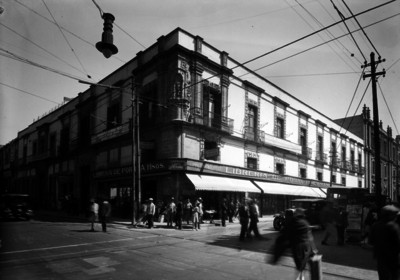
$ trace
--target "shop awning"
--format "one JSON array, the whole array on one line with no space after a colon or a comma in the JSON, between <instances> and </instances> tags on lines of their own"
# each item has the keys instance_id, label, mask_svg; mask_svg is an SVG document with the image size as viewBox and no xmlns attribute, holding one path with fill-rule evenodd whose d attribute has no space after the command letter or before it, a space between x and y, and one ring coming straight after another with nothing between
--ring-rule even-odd
<instances>
[{"instance_id":1,"label":"shop awning","mask_svg":"<svg viewBox=\"0 0 400 280\"><path fill-rule=\"evenodd\" d=\"M186 175L193 184L196 190L217 191L240 192L245 192L262 193L253 183L248 180L237 179L225 177L212 176L208 175L186 174Z\"/></svg>"},{"instance_id":2,"label":"shop awning","mask_svg":"<svg viewBox=\"0 0 400 280\"><path fill-rule=\"evenodd\" d=\"M285 195L302 196L309 197L326 198L326 193L324 192L319 188L305 186L297 185L292 185L270 182L254 181L254 183L262 189L264 193L268 194Z\"/></svg>"}]
</instances>

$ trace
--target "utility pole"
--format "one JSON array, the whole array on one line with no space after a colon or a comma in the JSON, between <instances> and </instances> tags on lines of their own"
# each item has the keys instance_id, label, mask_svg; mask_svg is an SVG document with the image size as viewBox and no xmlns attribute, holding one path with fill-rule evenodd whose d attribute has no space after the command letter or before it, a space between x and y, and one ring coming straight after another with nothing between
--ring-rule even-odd
<instances>
[{"instance_id":1,"label":"utility pole","mask_svg":"<svg viewBox=\"0 0 400 280\"><path fill-rule=\"evenodd\" d=\"M132 125L132 205L133 209L132 214L132 225L136 225L136 218L138 214L138 209L141 204L141 161L140 144L139 121L139 104L138 95L135 89L136 86L134 77L132 75L132 95L131 99Z\"/></svg>"},{"instance_id":2,"label":"utility pole","mask_svg":"<svg viewBox=\"0 0 400 280\"><path fill-rule=\"evenodd\" d=\"M135 102L135 92L134 77L132 76L132 85L131 91L132 89L131 104L131 115L132 121L131 125L132 131L132 191L131 189L132 197L132 225L133 227L136 223L137 210L136 201L136 148L135 150L136 144L136 134L135 136L136 131Z\"/></svg>"},{"instance_id":3,"label":"utility pole","mask_svg":"<svg viewBox=\"0 0 400 280\"><path fill-rule=\"evenodd\" d=\"M361 67L365 68L369 66L371 67L370 74L364 74L363 79L371 77L372 86L373 106L373 119L374 131L374 135L375 167L375 191L377 207L379 210L383 205L382 197L381 178L381 159L380 138L380 134L379 115L378 106L377 93L376 80L379 75L385 76L385 69L381 72L376 73L376 65L380 63L385 61L383 58L383 60L379 57L378 61L375 61L375 56L374 52L371 52L370 57L371 62Z\"/></svg>"}]
</instances>

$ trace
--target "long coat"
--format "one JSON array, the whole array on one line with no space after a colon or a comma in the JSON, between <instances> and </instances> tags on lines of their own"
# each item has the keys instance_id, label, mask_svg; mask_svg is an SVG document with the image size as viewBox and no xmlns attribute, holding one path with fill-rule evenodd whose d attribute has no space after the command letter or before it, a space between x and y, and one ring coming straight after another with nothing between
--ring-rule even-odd
<instances>
[{"instance_id":1,"label":"long coat","mask_svg":"<svg viewBox=\"0 0 400 280\"><path fill-rule=\"evenodd\" d=\"M281 234L277 239L274 246L274 256L273 263L277 262L287 248L291 249L296 268L300 271L304 270L306 265L314 251L315 245L313 241L313 237L311 231L310 225L304 217L293 217L290 221L284 228L281 233Z\"/></svg>"}]
</instances>

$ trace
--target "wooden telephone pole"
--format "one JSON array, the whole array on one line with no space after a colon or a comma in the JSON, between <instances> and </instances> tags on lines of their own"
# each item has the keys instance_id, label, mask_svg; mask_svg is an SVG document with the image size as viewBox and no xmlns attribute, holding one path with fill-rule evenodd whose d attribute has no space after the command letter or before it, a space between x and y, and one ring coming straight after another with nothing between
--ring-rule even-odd
<instances>
[{"instance_id":1,"label":"wooden telephone pole","mask_svg":"<svg viewBox=\"0 0 400 280\"><path fill-rule=\"evenodd\" d=\"M376 72L376 65L380 63L385 61L383 58L383 60L379 57L378 61L375 61L375 56L374 52L371 52L370 57L370 63L363 66L365 68L370 66L371 68L370 74L364 74L363 79L371 77L372 86L373 108L373 117L374 133L374 137L373 142L374 140L375 164L375 187L376 203L379 210L383 205L382 197L381 178L381 160L380 137L380 133L379 114L378 107L377 92L376 81L378 76L381 75L385 76L385 69L381 72Z\"/></svg>"}]
</instances>

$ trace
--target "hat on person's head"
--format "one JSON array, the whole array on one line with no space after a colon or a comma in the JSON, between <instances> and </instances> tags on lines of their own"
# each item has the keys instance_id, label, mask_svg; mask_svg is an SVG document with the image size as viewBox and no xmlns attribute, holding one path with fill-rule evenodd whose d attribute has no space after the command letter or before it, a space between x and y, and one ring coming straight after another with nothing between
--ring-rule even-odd
<instances>
[{"instance_id":1,"label":"hat on person's head","mask_svg":"<svg viewBox=\"0 0 400 280\"><path fill-rule=\"evenodd\" d=\"M171 200L174 200L174 197L171 197Z\"/></svg>"},{"instance_id":2,"label":"hat on person's head","mask_svg":"<svg viewBox=\"0 0 400 280\"><path fill-rule=\"evenodd\" d=\"M400 209L394 205L387 205L383 207L382 207L381 211L381 215L383 219L391 219L395 217L400 213Z\"/></svg>"},{"instance_id":3,"label":"hat on person's head","mask_svg":"<svg viewBox=\"0 0 400 280\"><path fill-rule=\"evenodd\" d=\"M153 201L153 198L149 198L148 201Z\"/></svg>"},{"instance_id":4,"label":"hat on person's head","mask_svg":"<svg viewBox=\"0 0 400 280\"><path fill-rule=\"evenodd\" d=\"M301 208L296 208L294 212L294 216L301 217L301 216L305 216L305 209Z\"/></svg>"},{"instance_id":5,"label":"hat on person's head","mask_svg":"<svg viewBox=\"0 0 400 280\"><path fill-rule=\"evenodd\" d=\"M202 201L202 198L200 197L197 199L200 201Z\"/></svg>"}]
</instances>

